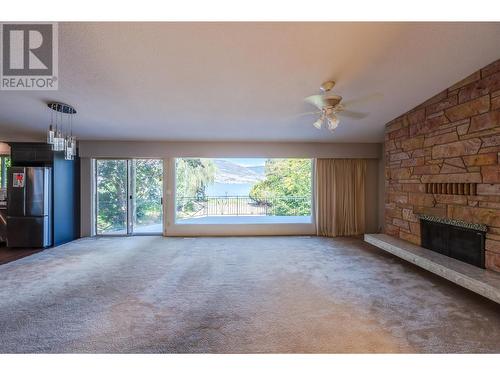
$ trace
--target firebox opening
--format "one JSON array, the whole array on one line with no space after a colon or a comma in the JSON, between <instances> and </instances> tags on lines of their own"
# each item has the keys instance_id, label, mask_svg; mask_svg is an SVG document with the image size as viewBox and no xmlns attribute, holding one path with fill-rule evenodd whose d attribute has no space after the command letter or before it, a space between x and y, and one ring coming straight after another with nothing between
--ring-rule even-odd
<instances>
[{"instance_id":1,"label":"firebox opening","mask_svg":"<svg viewBox=\"0 0 500 375\"><path fill-rule=\"evenodd\" d=\"M466 228L450 224L440 222L436 222L420 218L421 228L421 246L423 247L475 266L485 268L485 232L481 230L470 228Z\"/></svg>"}]
</instances>

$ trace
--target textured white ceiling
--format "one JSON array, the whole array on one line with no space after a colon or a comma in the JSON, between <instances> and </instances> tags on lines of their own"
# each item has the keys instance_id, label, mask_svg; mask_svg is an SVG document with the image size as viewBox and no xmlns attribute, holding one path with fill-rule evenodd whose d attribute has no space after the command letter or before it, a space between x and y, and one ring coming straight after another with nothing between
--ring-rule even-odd
<instances>
[{"instance_id":1,"label":"textured white ceiling","mask_svg":"<svg viewBox=\"0 0 500 375\"><path fill-rule=\"evenodd\" d=\"M76 134L82 139L156 140L378 142L382 140L385 123L478 69L499 58L500 23L60 23L59 28L59 91L0 92L0 141L42 137L50 119L46 101L59 100L73 105L78 109ZM355 109L370 113L364 120L343 120L334 134L312 128L313 116L297 117L296 114L314 109L302 101L304 97L318 92L319 84L328 79L336 79L335 91L347 100L374 94L383 94L383 98Z\"/></svg>"}]
</instances>

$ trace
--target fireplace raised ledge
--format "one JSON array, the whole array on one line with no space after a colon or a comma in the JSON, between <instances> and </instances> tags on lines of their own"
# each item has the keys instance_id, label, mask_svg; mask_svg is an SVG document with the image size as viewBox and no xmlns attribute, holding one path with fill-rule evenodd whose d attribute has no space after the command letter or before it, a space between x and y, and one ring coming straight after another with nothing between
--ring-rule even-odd
<instances>
[{"instance_id":1,"label":"fireplace raised ledge","mask_svg":"<svg viewBox=\"0 0 500 375\"><path fill-rule=\"evenodd\" d=\"M463 228L475 230L483 232L487 232L487 226L482 224L472 223L467 222L457 219L442 218L424 214L416 214L415 216L420 219L428 221L451 225Z\"/></svg>"},{"instance_id":2,"label":"fireplace raised ledge","mask_svg":"<svg viewBox=\"0 0 500 375\"><path fill-rule=\"evenodd\" d=\"M404 260L414 264L426 270L444 278L460 286L500 304L500 274L495 272L479 268L435 252L385 234L364 234L364 240L373 245Z\"/></svg>"}]
</instances>

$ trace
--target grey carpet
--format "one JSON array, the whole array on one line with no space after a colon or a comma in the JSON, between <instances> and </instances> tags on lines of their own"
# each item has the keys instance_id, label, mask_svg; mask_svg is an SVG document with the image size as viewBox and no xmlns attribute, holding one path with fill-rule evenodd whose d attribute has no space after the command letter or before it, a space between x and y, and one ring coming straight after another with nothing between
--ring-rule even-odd
<instances>
[{"instance_id":1,"label":"grey carpet","mask_svg":"<svg viewBox=\"0 0 500 375\"><path fill-rule=\"evenodd\" d=\"M239 353L326 352L330 353L353 352L421 352L500 352L500 310L499 306L382 252L358 239L337 239L286 237L235 238L199 238L193 239L150 237L84 239L0 266L0 352L61 352L160 353L184 352Z\"/></svg>"}]
</instances>

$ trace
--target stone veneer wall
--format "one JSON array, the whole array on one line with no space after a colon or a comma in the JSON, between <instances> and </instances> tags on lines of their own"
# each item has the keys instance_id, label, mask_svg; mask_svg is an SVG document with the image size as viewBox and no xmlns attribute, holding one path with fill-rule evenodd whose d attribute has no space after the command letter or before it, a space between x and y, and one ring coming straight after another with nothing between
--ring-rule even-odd
<instances>
[{"instance_id":1,"label":"stone veneer wall","mask_svg":"<svg viewBox=\"0 0 500 375\"><path fill-rule=\"evenodd\" d=\"M387 124L385 135L385 176L386 184L385 233L420 245L420 226L416 214L420 213L443 218L457 219L469 222L488 225L486 245L486 267L500 272L500 60L497 60ZM426 194L425 183L477 183L477 195L460 195Z\"/></svg>"}]
</instances>

